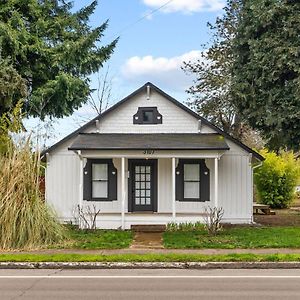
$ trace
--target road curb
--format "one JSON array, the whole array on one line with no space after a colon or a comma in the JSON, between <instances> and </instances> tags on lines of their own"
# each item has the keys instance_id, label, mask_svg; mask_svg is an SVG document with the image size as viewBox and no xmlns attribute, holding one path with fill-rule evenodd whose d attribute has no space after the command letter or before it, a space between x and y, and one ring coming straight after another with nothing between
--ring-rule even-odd
<instances>
[{"instance_id":1,"label":"road curb","mask_svg":"<svg viewBox=\"0 0 300 300\"><path fill-rule=\"evenodd\" d=\"M33 262L0 262L0 269L300 269L300 262Z\"/></svg>"}]
</instances>

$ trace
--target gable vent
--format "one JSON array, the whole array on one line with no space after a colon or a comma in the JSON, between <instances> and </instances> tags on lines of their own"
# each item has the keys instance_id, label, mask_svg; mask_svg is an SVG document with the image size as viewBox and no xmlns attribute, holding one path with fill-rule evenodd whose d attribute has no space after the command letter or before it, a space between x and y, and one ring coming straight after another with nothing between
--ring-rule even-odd
<instances>
[{"instance_id":1,"label":"gable vent","mask_svg":"<svg viewBox=\"0 0 300 300\"><path fill-rule=\"evenodd\" d=\"M148 84L146 88L147 98L145 99L150 100L150 87Z\"/></svg>"}]
</instances>

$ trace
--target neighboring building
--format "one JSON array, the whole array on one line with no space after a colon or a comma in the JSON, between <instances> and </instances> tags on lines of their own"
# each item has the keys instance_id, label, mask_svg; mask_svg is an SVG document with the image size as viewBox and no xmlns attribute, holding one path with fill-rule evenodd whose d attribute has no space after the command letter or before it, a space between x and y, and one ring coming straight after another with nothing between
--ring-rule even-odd
<instances>
[{"instance_id":1,"label":"neighboring building","mask_svg":"<svg viewBox=\"0 0 300 300\"><path fill-rule=\"evenodd\" d=\"M253 202L252 185L252 164L263 160L262 156L222 131L197 114L150 83L146 84L79 129L48 149L44 153L47 160L46 179L46 200L56 211L62 221L71 221L74 217L72 212L77 205L83 206L95 204L101 211L97 221L97 228L129 228L133 224L166 224L170 222L190 222L203 221L205 206L223 207L225 213L222 221L233 223L252 223L252 206Z\"/></svg>"}]
</instances>

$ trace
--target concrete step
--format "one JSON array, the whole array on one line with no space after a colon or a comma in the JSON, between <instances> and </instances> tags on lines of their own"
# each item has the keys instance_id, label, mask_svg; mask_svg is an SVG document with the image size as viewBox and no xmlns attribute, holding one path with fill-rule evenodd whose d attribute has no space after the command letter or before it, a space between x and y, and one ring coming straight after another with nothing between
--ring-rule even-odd
<instances>
[{"instance_id":1,"label":"concrete step","mask_svg":"<svg viewBox=\"0 0 300 300\"><path fill-rule=\"evenodd\" d=\"M150 224L151 225L144 224L146 225L131 225L131 230L135 231L136 232L164 232L166 229L166 225L162 224L154 224L156 225Z\"/></svg>"}]
</instances>

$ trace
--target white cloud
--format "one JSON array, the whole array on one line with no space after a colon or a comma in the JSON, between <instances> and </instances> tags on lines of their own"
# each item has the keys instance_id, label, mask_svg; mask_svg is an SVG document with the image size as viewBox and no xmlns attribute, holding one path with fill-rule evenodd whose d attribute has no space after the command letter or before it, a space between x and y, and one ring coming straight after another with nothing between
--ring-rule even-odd
<instances>
[{"instance_id":1,"label":"white cloud","mask_svg":"<svg viewBox=\"0 0 300 300\"><path fill-rule=\"evenodd\" d=\"M187 76L181 68L183 64L183 62L194 61L201 59L201 51L194 50L178 56L168 58L166 57L154 57L150 55L142 57L136 56L129 58L122 67L121 71L124 78L129 81L151 81L155 84L168 87L174 89L180 90L182 91L191 85L193 77Z\"/></svg>"},{"instance_id":2,"label":"white cloud","mask_svg":"<svg viewBox=\"0 0 300 300\"><path fill-rule=\"evenodd\" d=\"M161 11L167 13L178 12L182 12L186 14L197 12L206 11L214 11L221 10L225 5L225 1L223 0L173 0L165 6L161 8ZM166 0L143 0L143 3L148 6L155 9L160 7L167 3Z\"/></svg>"}]
</instances>

